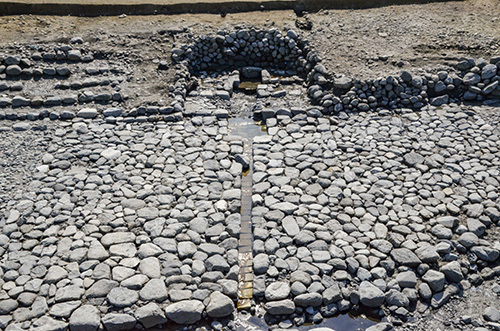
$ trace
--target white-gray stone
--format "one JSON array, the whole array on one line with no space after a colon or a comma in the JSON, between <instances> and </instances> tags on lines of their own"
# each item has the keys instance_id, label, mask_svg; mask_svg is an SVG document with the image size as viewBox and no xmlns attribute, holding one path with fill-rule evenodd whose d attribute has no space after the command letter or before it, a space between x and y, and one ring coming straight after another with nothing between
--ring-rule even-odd
<instances>
[{"instance_id":1,"label":"white-gray stone","mask_svg":"<svg viewBox=\"0 0 500 331\"><path fill-rule=\"evenodd\" d=\"M112 305L119 308L129 307L130 306L137 302L139 297L136 291L131 290L127 288L121 287L116 287L109 292L107 296L107 301Z\"/></svg>"},{"instance_id":2,"label":"white-gray stone","mask_svg":"<svg viewBox=\"0 0 500 331\"><path fill-rule=\"evenodd\" d=\"M74 311L71 316L69 320L70 331L94 331L98 329L100 322L100 315L99 311L96 306L88 305L84 305Z\"/></svg>"},{"instance_id":3,"label":"white-gray stone","mask_svg":"<svg viewBox=\"0 0 500 331\"><path fill-rule=\"evenodd\" d=\"M265 296L266 300L271 301L276 301L286 299L290 293L290 287L288 283L286 282L274 282L267 287L265 291Z\"/></svg>"}]
</instances>

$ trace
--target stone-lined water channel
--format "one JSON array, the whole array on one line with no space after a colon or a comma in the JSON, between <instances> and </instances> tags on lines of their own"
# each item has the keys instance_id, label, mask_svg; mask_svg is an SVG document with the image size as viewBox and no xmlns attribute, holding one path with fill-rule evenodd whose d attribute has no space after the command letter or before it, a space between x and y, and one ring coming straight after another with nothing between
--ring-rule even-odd
<instances>
[{"instance_id":1,"label":"stone-lined water channel","mask_svg":"<svg viewBox=\"0 0 500 331\"><path fill-rule=\"evenodd\" d=\"M229 127L231 134L240 137L243 143L243 153L239 157L243 164L243 170L241 184L241 223L239 239L239 253L238 258L240 269L238 281L238 298L237 309L248 309L252 307L253 291L253 233L251 217L252 217L252 194L253 168L252 145L253 138L257 136L266 134L266 131L257 124L253 118L253 114L246 110L235 117L229 119Z\"/></svg>"}]
</instances>

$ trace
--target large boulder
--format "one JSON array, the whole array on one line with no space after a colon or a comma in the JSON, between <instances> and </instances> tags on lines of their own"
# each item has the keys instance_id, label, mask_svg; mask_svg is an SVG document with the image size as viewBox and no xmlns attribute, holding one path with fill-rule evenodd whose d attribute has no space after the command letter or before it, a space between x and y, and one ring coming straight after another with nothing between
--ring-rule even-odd
<instances>
[{"instance_id":1,"label":"large boulder","mask_svg":"<svg viewBox=\"0 0 500 331\"><path fill-rule=\"evenodd\" d=\"M241 73L243 77L243 78L252 79L260 79L261 77L262 68L258 67L257 67L247 66L249 67L244 67L241 69Z\"/></svg>"},{"instance_id":2,"label":"large boulder","mask_svg":"<svg viewBox=\"0 0 500 331\"><path fill-rule=\"evenodd\" d=\"M21 74L22 70L18 65L10 65L5 69L5 73L8 75L13 76L19 76Z\"/></svg>"},{"instance_id":3,"label":"large boulder","mask_svg":"<svg viewBox=\"0 0 500 331\"><path fill-rule=\"evenodd\" d=\"M458 283L464 279L464 278L459 261L453 261L443 265L440 269L440 271L444 273L445 276L448 281Z\"/></svg>"},{"instance_id":4,"label":"large boulder","mask_svg":"<svg viewBox=\"0 0 500 331\"><path fill-rule=\"evenodd\" d=\"M422 164L424 161L424 157L420 154L415 152L412 152L405 154L403 157L405 163L410 166L414 166L418 164Z\"/></svg>"},{"instance_id":5,"label":"large boulder","mask_svg":"<svg viewBox=\"0 0 500 331\"><path fill-rule=\"evenodd\" d=\"M386 322L381 322L366 329L366 331L390 331L394 330L393 326L390 324Z\"/></svg>"},{"instance_id":6,"label":"large boulder","mask_svg":"<svg viewBox=\"0 0 500 331\"><path fill-rule=\"evenodd\" d=\"M320 293L305 293L300 295L299 295L294 298L294 301L297 306L306 307L316 307L322 304L323 298Z\"/></svg>"},{"instance_id":7,"label":"large boulder","mask_svg":"<svg viewBox=\"0 0 500 331\"><path fill-rule=\"evenodd\" d=\"M415 253L410 250L406 248L399 248L391 250L391 255L396 262L401 265L406 266L413 267L417 267L421 262L420 260Z\"/></svg>"},{"instance_id":8,"label":"large boulder","mask_svg":"<svg viewBox=\"0 0 500 331\"><path fill-rule=\"evenodd\" d=\"M266 273L268 269L269 265L269 259L268 255L262 253L255 256L253 260L253 267L254 271L257 275Z\"/></svg>"},{"instance_id":9,"label":"large boulder","mask_svg":"<svg viewBox=\"0 0 500 331\"><path fill-rule=\"evenodd\" d=\"M129 330L133 329L136 324L136 320L134 317L127 314L115 313L109 313L102 318L102 322L107 331L112 331Z\"/></svg>"},{"instance_id":10,"label":"large boulder","mask_svg":"<svg viewBox=\"0 0 500 331\"><path fill-rule=\"evenodd\" d=\"M386 294L386 302L388 306L390 306L407 307L409 304L409 300L404 294L399 291L395 289L390 289Z\"/></svg>"},{"instance_id":11,"label":"large boulder","mask_svg":"<svg viewBox=\"0 0 500 331\"><path fill-rule=\"evenodd\" d=\"M146 328L150 328L160 324L166 323L167 319L162 309L154 302L151 302L146 305L137 309L135 313L135 316L138 322L139 322Z\"/></svg>"},{"instance_id":12,"label":"large boulder","mask_svg":"<svg viewBox=\"0 0 500 331\"><path fill-rule=\"evenodd\" d=\"M494 64L489 64L482 68L481 77L483 79L490 79L494 77L497 73L497 66Z\"/></svg>"},{"instance_id":13,"label":"large boulder","mask_svg":"<svg viewBox=\"0 0 500 331\"><path fill-rule=\"evenodd\" d=\"M107 296L108 303L116 307L122 308L131 306L138 301L139 297L136 291L131 290L123 287L116 287L111 289Z\"/></svg>"},{"instance_id":14,"label":"large boulder","mask_svg":"<svg viewBox=\"0 0 500 331\"><path fill-rule=\"evenodd\" d=\"M486 321L497 322L499 322L500 320L500 311L496 308L491 306L486 308L483 313L483 316Z\"/></svg>"},{"instance_id":15,"label":"large boulder","mask_svg":"<svg viewBox=\"0 0 500 331\"><path fill-rule=\"evenodd\" d=\"M423 275L422 280L428 283L428 284L433 291L434 292L439 292L443 290L444 289L445 279L445 274L441 272L434 270L430 269L432 270L429 270Z\"/></svg>"},{"instance_id":16,"label":"large boulder","mask_svg":"<svg viewBox=\"0 0 500 331\"><path fill-rule=\"evenodd\" d=\"M32 325L30 329L30 330L35 331L66 331L68 323L66 322L60 321L47 316L42 316L42 317L35 321ZM0 325L2 324L1 322Z\"/></svg>"},{"instance_id":17,"label":"large boulder","mask_svg":"<svg viewBox=\"0 0 500 331\"><path fill-rule=\"evenodd\" d=\"M349 89L352 87L353 83L352 79L344 75L342 75L342 76L334 78L333 85L337 88L345 90Z\"/></svg>"},{"instance_id":18,"label":"large boulder","mask_svg":"<svg viewBox=\"0 0 500 331\"><path fill-rule=\"evenodd\" d=\"M408 271L402 272L396 275L396 280L401 288L415 288L415 287L417 283L417 279L416 275L412 270Z\"/></svg>"},{"instance_id":19,"label":"large boulder","mask_svg":"<svg viewBox=\"0 0 500 331\"><path fill-rule=\"evenodd\" d=\"M481 80L481 76L475 73L469 72L463 78L463 83L466 85L474 85L480 82Z\"/></svg>"}]
</instances>

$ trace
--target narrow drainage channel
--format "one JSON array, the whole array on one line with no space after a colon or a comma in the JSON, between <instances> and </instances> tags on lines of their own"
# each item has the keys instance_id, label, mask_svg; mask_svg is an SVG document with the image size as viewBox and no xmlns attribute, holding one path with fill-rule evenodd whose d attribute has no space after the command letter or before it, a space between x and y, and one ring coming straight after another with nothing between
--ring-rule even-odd
<instances>
[{"instance_id":1,"label":"narrow drainage channel","mask_svg":"<svg viewBox=\"0 0 500 331\"><path fill-rule=\"evenodd\" d=\"M237 116L229 119L229 126L232 135L241 137L243 144L243 154L248 162L248 169L244 169L242 174L241 189L241 225L239 243L239 253L238 258L240 270L238 281L238 298L237 307L239 310L246 309L250 309L252 305L253 289L253 237L251 217L252 209L252 188L253 174L252 141L255 136L264 135L268 132L264 129L252 119L251 112L246 111Z\"/></svg>"},{"instance_id":2,"label":"narrow drainage channel","mask_svg":"<svg viewBox=\"0 0 500 331\"><path fill-rule=\"evenodd\" d=\"M251 153L252 155L252 143L245 141L244 144L244 154L249 156L249 169L244 172L242 176L241 187L241 223L239 243L239 251L238 260L240 269L238 283L239 283L237 309L251 309L251 300L253 296L253 274L252 231L251 213L252 211L252 187L253 169Z\"/></svg>"}]
</instances>

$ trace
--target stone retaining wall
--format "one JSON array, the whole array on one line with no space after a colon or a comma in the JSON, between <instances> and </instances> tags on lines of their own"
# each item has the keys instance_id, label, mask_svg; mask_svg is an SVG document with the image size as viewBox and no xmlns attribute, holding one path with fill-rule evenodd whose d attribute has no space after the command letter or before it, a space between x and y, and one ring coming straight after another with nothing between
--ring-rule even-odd
<instances>
[{"instance_id":1,"label":"stone retaining wall","mask_svg":"<svg viewBox=\"0 0 500 331\"><path fill-rule=\"evenodd\" d=\"M403 108L419 109L428 104L438 106L454 102L493 100L494 103L500 99L500 56L492 57L489 62L483 59L464 59L456 65L456 70L443 70L432 73L411 73L404 70L398 75L366 80L359 80L329 72L321 63L321 59L307 42L301 38L295 31L291 30L282 33L275 29L266 30L242 29L234 32L220 31L214 36L201 36L190 45L182 45L172 50L172 61L177 64L177 73L174 84L171 88L172 95L177 98L176 105L181 108L185 97L195 84L192 77L208 71L230 72L235 69L241 69L239 73L245 79L261 79L265 83L261 69L281 70L286 75L303 75L308 86L308 95L313 104L319 105L323 114L332 114L344 111L348 112ZM224 89L231 94L240 82L229 79Z\"/></svg>"}]
</instances>

